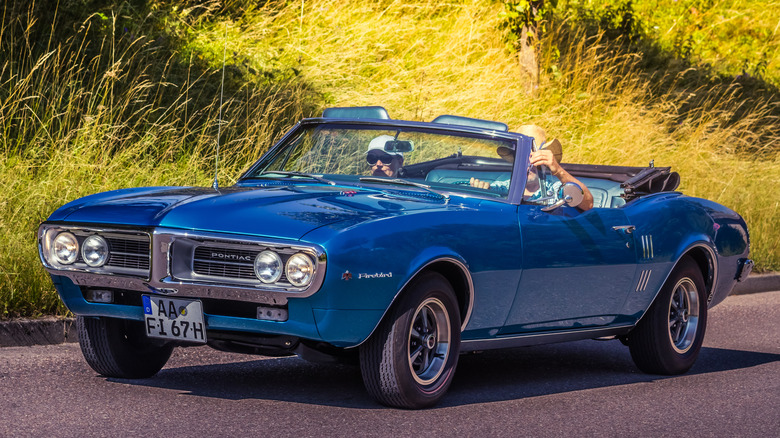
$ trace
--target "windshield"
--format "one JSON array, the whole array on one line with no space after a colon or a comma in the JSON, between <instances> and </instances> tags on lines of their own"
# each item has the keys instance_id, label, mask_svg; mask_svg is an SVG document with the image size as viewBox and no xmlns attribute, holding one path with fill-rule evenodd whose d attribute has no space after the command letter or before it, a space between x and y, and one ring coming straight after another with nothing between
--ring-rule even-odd
<instances>
[{"instance_id":1,"label":"windshield","mask_svg":"<svg viewBox=\"0 0 780 438\"><path fill-rule=\"evenodd\" d=\"M464 190L499 197L506 197L510 186L515 145L514 141L465 133L445 132L421 128L331 124L303 127L270 155L265 157L244 179L298 179L305 178L322 183L343 182L347 180L367 182L384 182L417 186L421 184L434 190Z\"/></svg>"}]
</instances>

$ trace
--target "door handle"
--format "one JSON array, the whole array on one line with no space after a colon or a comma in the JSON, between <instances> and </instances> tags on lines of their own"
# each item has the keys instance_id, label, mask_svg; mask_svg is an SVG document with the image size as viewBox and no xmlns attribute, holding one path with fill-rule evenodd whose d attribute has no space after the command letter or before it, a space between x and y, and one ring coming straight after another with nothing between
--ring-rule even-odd
<instances>
[{"instance_id":1,"label":"door handle","mask_svg":"<svg viewBox=\"0 0 780 438\"><path fill-rule=\"evenodd\" d=\"M613 230L627 234L632 234L636 227L632 225L622 225L618 226L613 226L612 228Z\"/></svg>"}]
</instances>

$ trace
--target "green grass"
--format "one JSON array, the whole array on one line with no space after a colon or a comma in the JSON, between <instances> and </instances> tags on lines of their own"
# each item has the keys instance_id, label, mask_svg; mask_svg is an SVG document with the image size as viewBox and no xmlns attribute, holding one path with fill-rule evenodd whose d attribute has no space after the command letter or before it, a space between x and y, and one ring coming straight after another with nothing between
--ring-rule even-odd
<instances>
[{"instance_id":1,"label":"green grass","mask_svg":"<svg viewBox=\"0 0 780 438\"><path fill-rule=\"evenodd\" d=\"M669 9L678 19L662 13L668 2L633 1L634 13L650 30L656 28L653 58L621 40L572 16L562 16L543 42L552 49L543 54L544 73L537 89L527 83L500 30L502 4L480 1L365 2L344 0L269 3L251 8L238 0L192 7L185 1L122 2L116 9L88 10L81 17L59 15L31 23L26 17L41 14L35 3L15 15L6 10L0 41L0 246L0 318L65 313L37 257L35 234L38 224L64 202L98 191L145 185L210 185L219 114L219 82L225 33L228 43L220 183L227 186L300 117L318 115L324 106L384 105L395 119L428 120L445 113L504 121L512 127L535 122L564 143L564 161L603 164L672 166L682 177L681 191L720 202L743 215L751 228L752 254L759 270L780 270L780 210L766 188L780 185L778 98L772 91L778 79L776 54L754 72L752 85L725 79L742 60L717 53L743 50L731 41L717 45L718 29L683 53L676 48L676 30L664 33L665 26L691 19L683 9ZM755 27L759 41L780 13L779 3L741 2L715 2L712 10L762 11L761 19L748 24L731 18L726 23ZM776 48L776 38L770 34L765 47Z\"/></svg>"},{"instance_id":2,"label":"green grass","mask_svg":"<svg viewBox=\"0 0 780 438\"><path fill-rule=\"evenodd\" d=\"M776 86L780 85L780 0L690 0L686 1L660 0L656 1L638 1L633 3L637 15L646 25L647 34L663 48L698 65L707 64L715 71L733 77L744 74L764 78Z\"/></svg>"}]
</instances>

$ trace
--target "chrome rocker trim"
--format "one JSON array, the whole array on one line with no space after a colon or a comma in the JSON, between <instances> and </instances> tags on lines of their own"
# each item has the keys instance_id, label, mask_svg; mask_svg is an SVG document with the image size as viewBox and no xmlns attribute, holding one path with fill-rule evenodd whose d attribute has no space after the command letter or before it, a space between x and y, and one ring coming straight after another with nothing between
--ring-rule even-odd
<instances>
[{"instance_id":1,"label":"chrome rocker trim","mask_svg":"<svg viewBox=\"0 0 780 438\"><path fill-rule=\"evenodd\" d=\"M488 339L461 340L461 352L465 352L507 348L529 346L553 343L599 338L609 336L619 336L624 335L631 331L635 326L633 325L622 325L624 326L601 327L549 332L538 332L514 335L510 335Z\"/></svg>"}]
</instances>

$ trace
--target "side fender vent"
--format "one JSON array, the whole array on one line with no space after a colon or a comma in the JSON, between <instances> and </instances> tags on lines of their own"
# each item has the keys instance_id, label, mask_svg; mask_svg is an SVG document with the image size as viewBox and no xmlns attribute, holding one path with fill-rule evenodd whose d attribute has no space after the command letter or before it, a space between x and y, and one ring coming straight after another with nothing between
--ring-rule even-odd
<instances>
[{"instance_id":1,"label":"side fender vent","mask_svg":"<svg viewBox=\"0 0 780 438\"><path fill-rule=\"evenodd\" d=\"M642 259L649 260L654 258L653 239L653 235L641 235L640 238L641 238L642 254Z\"/></svg>"},{"instance_id":2,"label":"side fender vent","mask_svg":"<svg viewBox=\"0 0 780 438\"><path fill-rule=\"evenodd\" d=\"M652 270L643 270L641 274L635 290L635 292L641 292L645 290L646 290L650 277L652 273Z\"/></svg>"}]
</instances>

